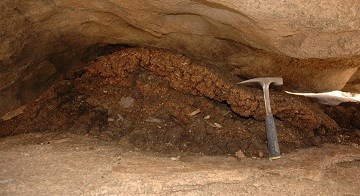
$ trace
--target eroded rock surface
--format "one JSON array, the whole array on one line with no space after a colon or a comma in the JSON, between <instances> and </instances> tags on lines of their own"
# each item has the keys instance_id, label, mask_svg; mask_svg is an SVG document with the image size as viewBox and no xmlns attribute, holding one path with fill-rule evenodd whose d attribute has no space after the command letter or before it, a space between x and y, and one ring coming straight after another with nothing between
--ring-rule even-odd
<instances>
[{"instance_id":1,"label":"eroded rock surface","mask_svg":"<svg viewBox=\"0 0 360 196\"><path fill-rule=\"evenodd\" d=\"M0 4L0 31L0 90L1 96L0 115L35 98L48 87L71 66L85 61L87 56L97 55L96 47L112 44L150 46L176 51L202 61L227 67L235 67L238 75L245 77L272 76L282 76L288 89L312 91L337 90L342 88L359 66L360 44L360 3L356 1L329 1L311 2L302 0L284 1L247 0L243 1L185 0L163 0L108 1L64 0L42 1L32 0L2 0Z\"/></svg>"},{"instance_id":2,"label":"eroded rock surface","mask_svg":"<svg viewBox=\"0 0 360 196\"><path fill-rule=\"evenodd\" d=\"M0 138L0 157L1 176L0 195L80 195L84 194L97 195L121 195L125 193L129 195L231 195L279 195L355 195L360 192L359 182L360 164L360 148L337 145L326 145L320 148L307 149L287 154L275 161L269 161L265 158L260 159L247 158L237 159L226 156L217 157L186 155L175 153L171 156L167 156L146 152L127 150L126 144L100 141L89 136L69 134L55 134L33 133L4 138Z\"/></svg>"}]
</instances>

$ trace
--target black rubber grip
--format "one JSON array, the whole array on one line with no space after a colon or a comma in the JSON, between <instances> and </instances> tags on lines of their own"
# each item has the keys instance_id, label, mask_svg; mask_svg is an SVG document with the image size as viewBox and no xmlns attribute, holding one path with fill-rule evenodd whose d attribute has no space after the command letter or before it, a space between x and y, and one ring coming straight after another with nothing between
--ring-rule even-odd
<instances>
[{"instance_id":1,"label":"black rubber grip","mask_svg":"<svg viewBox=\"0 0 360 196\"><path fill-rule=\"evenodd\" d=\"M270 159L273 159L280 158L281 155L278 142L276 128L273 116L272 114L268 114L265 118L266 131L268 147L268 151Z\"/></svg>"}]
</instances>

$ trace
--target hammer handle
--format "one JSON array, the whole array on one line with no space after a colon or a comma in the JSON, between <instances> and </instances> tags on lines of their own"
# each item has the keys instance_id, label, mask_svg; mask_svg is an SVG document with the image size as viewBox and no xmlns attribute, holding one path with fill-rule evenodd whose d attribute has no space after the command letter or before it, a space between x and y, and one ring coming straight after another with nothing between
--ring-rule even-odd
<instances>
[{"instance_id":1,"label":"hammer handle","mask_svg":"<svg viewBox=\"0 0 360 196\"><path fill-rule=\"evenodd\" d=\"M274 118L272 114L267 114L265 118L266 131L268 147L269 157L269 159L276 159L281 157L278 141L277 137L277 133L275 125Z\"/></svg>"}]
</instances>

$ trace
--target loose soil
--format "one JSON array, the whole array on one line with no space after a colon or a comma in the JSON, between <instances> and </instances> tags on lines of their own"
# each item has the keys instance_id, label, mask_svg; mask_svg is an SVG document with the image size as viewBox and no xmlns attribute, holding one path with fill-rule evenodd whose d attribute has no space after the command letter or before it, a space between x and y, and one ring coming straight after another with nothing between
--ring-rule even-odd
<instances>
[{"instance_id":1,"label":"loose soil","mask_svg":"<svg viewBox=\"0 0 360 196\"><path fill-rule=\"evenodd\" d=\"M231 67L216 67L195 62L182 55L157 49L147 48L131 48L119 51L109 55L100 57L85 68L78 70L73 70L66 75L38 99L17 112L22 113L13 118L4 119L0 124L1 136L32 132L70 132L76 134L87 134L97 137L102 140L118 141L131 147L163 153L180 154L199 153L209 155L221 155L228 154L233 155L240 150L247 156L267 156L266 141L264 126L264 106L261 89L254 85L237 85L241 79L232 73ZM348 127L335 118L342 115L342 111L333 107L324 107L309 99L288 95L278 88L272 88L271 93L272 110L276 119L279 141L282 152L287 153L296 149L312 147L326 143L334 143L360 145L359 121L348 122ZM359 110L354 111L352 115L359 115Z\"/></svg>"}]
</instances>

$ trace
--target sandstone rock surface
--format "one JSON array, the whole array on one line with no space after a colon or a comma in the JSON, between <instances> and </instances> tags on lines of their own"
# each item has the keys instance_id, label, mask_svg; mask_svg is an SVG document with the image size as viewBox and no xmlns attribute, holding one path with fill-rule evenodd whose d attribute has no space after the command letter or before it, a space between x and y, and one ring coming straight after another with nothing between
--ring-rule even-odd
<instances>
[{"instance_id":1,"label":"sandstone rock surface","mask_svg":"<svg viewBox=\"0 0 360 196\"><path fill-rule=\"evenodd\" d=\"M335 0L325 1L287 0L280 1L270 0L245 1L225 0L175 0L171 1L161 0L104 1L70 0L2 0L0 4L0 92L1 96L0 115L35 98L45 89L52 85L56 79L74 65L82 64L100 53L103 46L110 45L147 46L163 48L182 53L206 63L229 68L233 73L242 77L283 76L287 89L311 91L315 92L342 89L360 65L360 2Z\"/></svg>"},{"instance_id":2,"label":"sandstone rock surface","mask_svg":"<svg viewBox=\"0 0 360 196\"><path fill-rule=\"evenodd\" d=\"M355 147L336 145L326 145L320 148L303 149L296 152L287 154L277 161L269 161L265 158L256 159L244 157L240 160L233 157L223 156L219 157L199 156L185 156L176 154L171 157L143 152L132 152L113 142L107 142L96 140L95 138L70 134L52 134L39 133L14 136L0 139L1 171L0 195L126 195L240 195L293 195L355 195L360 192L359 182L360 162L360 149Z\"/></svg>"}]
</instances>

